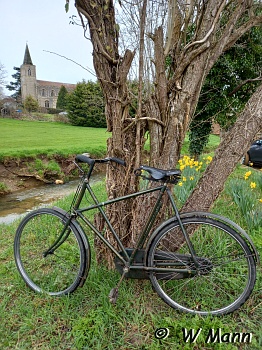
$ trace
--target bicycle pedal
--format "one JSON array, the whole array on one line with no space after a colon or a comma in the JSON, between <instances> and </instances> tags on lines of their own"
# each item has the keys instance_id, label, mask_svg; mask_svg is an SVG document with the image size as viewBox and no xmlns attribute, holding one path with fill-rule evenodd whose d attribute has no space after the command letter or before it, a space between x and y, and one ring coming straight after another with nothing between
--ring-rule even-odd
<instances>
[{"instance_id":1,"label":"bicycle pedal","mask_svg":"<svg viewBox=\"0 0 262 350\"><path fill-rule=\"evenodd\" d=\"M117 300L118 296L118 288L112 288L109 294L109 301L113 304L115 304Z\"/></svg>"}]
</instances>

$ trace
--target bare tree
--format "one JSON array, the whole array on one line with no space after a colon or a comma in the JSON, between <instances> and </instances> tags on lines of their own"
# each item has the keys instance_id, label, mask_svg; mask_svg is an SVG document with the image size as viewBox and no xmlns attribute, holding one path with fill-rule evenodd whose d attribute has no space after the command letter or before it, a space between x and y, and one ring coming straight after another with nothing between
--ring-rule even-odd
<instances>
[{"instance_id":1,"label":"bare tree","mask_svg":"<svg viewBox=\"0 0 262 350\"><path fill-rule=\"evenodd\" d=\"M150 133L150 165L163 168L174 168L179 158L182 145L189 124L193 117L203 82L209 71L220 56L251 28L262 22L261 2L249 0L171 0L167 1L149 0L123 0L116 5L112 0L91 1L87 0L76 0L75 4L85 30L89 29L89 33L93 46L93 57L94 67L105 96L107 125L112 136L108 141L108 155L123 158L127 164L127 174L107 169L107 191L110 198L138 190L138 181L133 174L133 170L142 156L146 132ZM119 233L125 244L131 246L134 238L137 234L151 205L153 198L147 197L127 204L118 204L110 209L109 216L115 226L119 228ZM119 48L120 27L116 20L115 8L121 5L129 10L139 27L136 35L140 44L130 49L126 46L122 54ZM140 97L136 116L132 118L129 113L131 100L127 82L129 72L136 52L140 52L139 65ZM199 200L206 189L210 189L214 183L214 170L211 164L200 184L186 204L186 208L195 208L196 204L201 207ZM221 151L235 154L234 159L240 156L240 149L235 153L235 145L227 137L221 147ZM246 148L258 126L255 122L250 132L245 134L245 144ZM240 117L252 124L256 116L248 110ZM226 176L216 178L218 193L222 189ZM217 195L212 194L208 202L203 203L203 207L210 208ZM223 173L224 165L216 161L217 157L213 163L217 165L216 172ZM141 73L141 65L150 68L147 77ZM142 94L146 81L149 81L150 93ZM239 121L235 127L235 135L243 131ZM156 16L158 7L167 17ZM107 263L112 266L112 256L108 255ZM97 218L98 225L103 228L103 222ZM252 100L251 105L261 103ZM101 253L103 248L98 247L97 251ZM137 11L131 6L136 5ZM127 39L127 44L132 41Z\"/></svg>"},{"instance_id":2,"label":"bare tree","mask_svg":"<svg viewBox=\"0 0 262 350\"><path fill-rule=\"evenodd\" d=\"M0 62L0 97L2 97L3 93L3 88L5 85L6 73L4 65Z\"/></svg>"}]
</instances>

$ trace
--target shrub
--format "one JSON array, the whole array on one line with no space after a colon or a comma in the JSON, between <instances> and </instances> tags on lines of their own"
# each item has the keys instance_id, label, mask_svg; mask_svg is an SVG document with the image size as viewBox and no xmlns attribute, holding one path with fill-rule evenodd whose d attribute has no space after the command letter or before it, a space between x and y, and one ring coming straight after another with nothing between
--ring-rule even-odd
<instances>
[{"instance_id":1,"label":"shrub","mask_svg":"<svg viewBox=\"0 0 262 350\"><path fill-rule=\"evenodd\" d=\"M2 182L0 182L0 196L1 194L5 194L9 192L10 192L7 186Z\"/></svg>"},{"instance_id":2,"label":"shrub","mask_svg":"<svg viewBox=\"0 0 262 350\"><path fill-rule=\"evenodd\" d=\"M63 112L63 109L55 108L47 108L47 113L52 114L60 114L58 113Z\"/></svg>"},{"instance_id":3,"label":"shrub","mask_svg":"<svg viewBox=\"0 0 262 350\"><path fill-rule=\"evenodd\" d=\"M34 112L38 111L39 107L38 101L35 99L30 95L26 97L24 103L24 108L29 112Z\"/></svg>"},{"instance_id":4,"label":"shrub","mask_svg":"<svg viewBox=\"0 0 262 350\"><path fill-rule=\"evenodd\" d=\"M106 122L104 110L104 101L101 89L98 83L92 82L91 81L87 82L83 81L83 82L77 84L76 89L72 92L67 95L67 106L68 118L72 125L80 126L93 127L106 127Z\"/></svg>"}]
</instances>

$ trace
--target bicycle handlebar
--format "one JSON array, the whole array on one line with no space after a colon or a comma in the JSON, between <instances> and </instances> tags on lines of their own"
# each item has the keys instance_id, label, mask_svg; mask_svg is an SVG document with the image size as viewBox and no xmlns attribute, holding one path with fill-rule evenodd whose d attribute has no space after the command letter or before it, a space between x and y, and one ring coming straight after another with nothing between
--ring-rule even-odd
<instances>
[{"instance_id":1,"label":"bicycle handlebar","mask_svg":"<svg viewBox=\"0 0 262 350\"><path fill-rule=\"evenodd\" d=\"M95 164L96 163L103 163L114 162L123 166L127 166L126 165L125 161L119 158L113 157L109 157L102 159L93 159L85 155L81 154L80 154L75 157L75 161L89 164L91 166Z\"/></svg>"}]
</instances>

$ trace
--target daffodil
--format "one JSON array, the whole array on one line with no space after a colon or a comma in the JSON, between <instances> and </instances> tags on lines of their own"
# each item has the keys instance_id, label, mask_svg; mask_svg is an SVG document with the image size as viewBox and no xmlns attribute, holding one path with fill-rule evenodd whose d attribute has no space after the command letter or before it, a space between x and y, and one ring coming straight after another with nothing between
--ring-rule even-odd
<instances>
[{"instance_id":1,"label":"daffodil","mask_svg":"<svg viewBox=\"0 0 262 350\"><path fill-rule=\"evenodd\" d=\"M255 182L251 182L250 185L251 189L257 188L256 187L256 183Z\"/></svg>"},{"instance_id":2,"label":"daffodil","mask_svg":"<svg viewBox=\"0 0 262 350\"><path fill-rule=\"evenodd\" d=\"M249 171L245 173L244 178L246 181L252 173L253 172Z\"/></svg>"},{"instance_id":3,"label":"daffodil","mask_svg":"<svg viewBox=\"0 0 262 350\"><path fill-rule=\"evenodd\" d=\"M180 181L178 184L178 186L183 186L183 182Z\"/></svg>"}]
</instances>

